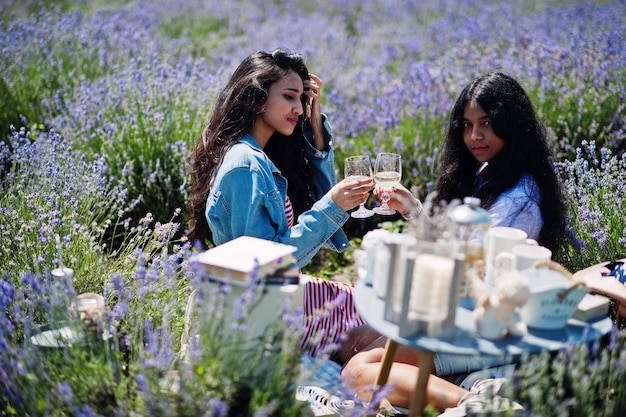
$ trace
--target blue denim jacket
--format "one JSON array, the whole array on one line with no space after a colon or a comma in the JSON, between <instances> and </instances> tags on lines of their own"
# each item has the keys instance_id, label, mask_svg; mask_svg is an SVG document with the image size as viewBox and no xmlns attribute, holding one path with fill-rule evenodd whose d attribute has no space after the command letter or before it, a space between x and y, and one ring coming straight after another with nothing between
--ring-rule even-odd
<instances>
[{"instance_id":1,"label":"blue denim jacket","mask_svg":"<svg viewBox=\"0 0 626 417\"><path fill-rule=\"evenodd\" d=\"M313 134L311 126L308 122L304 124L303 130L305 141L305 156L312 170L314 181L313 186L315 195L313 196L315 201L323 197L337 182L337 180L334 163L334 152L332 146L332 129L325 115L322 114L323 123L324 147L325 151L321 151L314 147L312 143L313 139Z\"/></svg>"},{"instance_id":2,"label":"blue denim jacket","mask_svg":"<svg viewBox=\"0 0 626 417\"><path fill-rule=\"evenodd\" d=\"M217 172L207 199L206 217L216 245L244 235L262 238L295 246L296 267L303 267L324 244L336 251L343 251L349 247L349 243L341 228L348 218L348 214L327 197L320 198L311 209L300 215L296 224L292 228L288 228L285 207L287 181L250 135L246 135L228 150ZM320 152L312 147L307 150L312 166L320 173L316 177L316 191L323 195L336 181L333 163L332 146L328 147L326 152Z\"/></svg>"}]
</instances>

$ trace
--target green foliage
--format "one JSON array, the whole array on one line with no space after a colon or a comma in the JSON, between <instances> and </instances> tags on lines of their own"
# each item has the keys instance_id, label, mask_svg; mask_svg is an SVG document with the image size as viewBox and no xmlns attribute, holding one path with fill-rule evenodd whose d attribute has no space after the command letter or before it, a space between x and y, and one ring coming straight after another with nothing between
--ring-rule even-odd
<instances>
[{"instance_id":1,"label":"green foliage","mask_svg":"<svg viewBox=\"0 0 626 417\"><path fill-rule=\"evenodd\" d=\"M580 80L564 80L563 85L530 93L534 98L538 112L558 143L557 156L559 160L575 158L574 150L583 146L583 142L592 137L599 148L603 147L620 151L626 150L626 134L621 117L624 113L625 105L620 91L621 87L612 82L606 85L599 85L593 89L580 90Z\"/></svg>"},{"instance_id":2,"label":"green foliage","mask_svg":"<svg viewBox=\"0 0 626 417\"><path fill-rule=\"evenodd\" d=\"M337 166L342 178L344 158L356 154L363 154L371 156L373 165L375 156L378 152L392 152L401 154L403 171L402 184L413 191L417 197L423 199L432 190L436 176L436 158L440 149L445 130L445 122L443 117L412 116L403 118L399 124L388 129L374 132L367 132L361 133L350 142L350 148L340 148L335 150Z\"/></svg>"},{"instance_id":3,"label":"green foliage","mask_svg":"<svg viewBox=\"0 0 626 417\"><path fill-rule=\"evenodd\" d=\"M125 98L124 104L116 109L115 114L104 114L104 120L111 118L119 119L121 132L108 133L104 126L94 122L93 129L86 133L90 139L86 141L75 140L75 144L92 159L100 153L108 155L120 155L110 165L112 177L126 178L128 195L139 199L129 214L134 223L146 213L151 213L158 221L165 222L172 217L177 209L185 209L187 200L187 187L189 183L188 144L193 141L192 132L200 130L200 114L192 115L190 120L189 107L168 95L153 99L164 111L151 113L140 100L140 93L129 87L129 96Z\"/></svg>"},{"instance_id":4,"label":"green foliage","mask_svg":"<svg viewBox=\"0 0 626 417\"><path fill-rule=\"evenodd\" d=\"M204 57L209 55L210 51L214 50L223 39L227 36L236 36L237 34L228 32L229 28L229 22L227 18L219 18L211 15L197 14L185 14L172 16L165 20L163 24L162 31L165 36L170 39L184 39L185 43L184 48L190 51L195 57Z\"/></svg>"},{"instance_id":5,"label":"green foliage","mask_svg":"<svg viewBox=\"0 0 626 417\"><path fill-rule=\"evenodd\" d=\"M82 150L89 159L95 160L102 155L117 155L109 160L112 178L124 178L127 185L127 204L135 204L130 213L135 222L150 211L159 221L166 222L176 210L185 206L188 180L187 163L188 147L200 130L206 109L197 107L194 100L203 100L197 93L200 82L179 78L190 72L183 62L176 69L156 59L146 74L134 68L141 65L142 58L136 58L140 51L150 54L140 43L118 38L116 31L106 32L104 28L109 23L105 11L93 17L44 9L31 17L37 21L36 29L15 23L8 25L7 30L13 41L24 40L17 58L4 53L0 59L3 77L0 81L0 135L8 138L11 126L25 126L31 130L49 130L54 124L60 124L69 146ZM80 115L68 110L69 101L80 100ZM103 102L101 97L94 97L94 88L103 93L109 102ZM76 27L86 27L86 33L76 36ZM140 83L146 76L159 82ZM120 72L129 79L119 79L118 72L128 66L127 70ZM177 94L182 92L181 83L189 95ZM138 40L145 34L138 30ZM56 120L61 114L69 117Z\"/></svg>"},{"instance_id":6,"label":"green foliage","mask_svg":"<svg viewBox=\"0 0 626 417\"><path fill-rule=\"evenodd\" d=\"M225 298L234 299L218 289L219 285L203 285L198 290L196 312L189 317L192 322L190 333L193 337L187 355L175 365L182 386L186 387L186 392L172 393L170 400L182 407L175 415L196 415L206 409L207 405L204 399L210 393L238 410L240 415L248 415L265 408L267 415L295 415L303 410L304 403L294 403L295 387L294 381L298 376L300 328L291 328L283 322L274 323L258 333L252 333L247 329L248 317L254 321L252 310L254 301L262 288L248 287L242 295L241 316L236 312L238 307L227 303Z\"/></svg>"},{"instance_id":7,"label":"green foliage","mask_svg":"<svg viewBox=\"0 0 626 417\"><path fill-rule=\"evenodd\" d=\"M86 123L81 117L70 122L76 128L68 130L68 140L91 159L101 154L117 156L110 160L110 175L115 178L125 178L129 199L137 201L129 214L134 224L148 212L158 221L165 223L178 211L186 208L190 178L188 158L190 149L201 129L205 116L204 102L213 92L210 86L204 87L202 94L198 94L198 86L212 82L210 77L205 81L198 79L202 74L195 68L204 64L200 61L183 62L173 66L156 58L147 69L129 69L114 76L102 78L94 85L89 85L77 93L97 115ZM104 102L92 95L92 88L107 92ZM142 79L150 79L150 83L142 83Z\"/></svg>"},{"instance_id":8,"label":"green foliage","mask_svg":"<svg viewBox=\"0 0 626 417\"><path fill-rule=\"evenodd\" d=\"M128 375L126 387L117 397L118 404L125 404L124 398L131 398L124 407L142 415L158 415L195 416L203 414L220 415L220 410L228 410L237 415L250 415L263 409L267 415L297 415L305 405L294 401L295 379L299 374L299 350L300 328L290 328L287 322L277 321L263 331L252 332L247 327L250 322L254 322L253 303L263 295L261 286L251 286L238 293L237 288L227 288L203 279L201 272L191 272L188 255L176 250L172 256L162 252L158 259L140 256L125 266L135 266L133 274L125 277L118 276L110 281L111 294L119 304L128 305L128 310L121 319L119 330L128 335L126 352ZM293 323L297 326L299 320L294 316ZM180 278L189 277L189 281Z\"/></svg>"},{"instance_id":9,"label":"green foliage","mask_svg":"<svg viewBox=\"0 0 626 417\"><path fill-rule=\"evenodd\" d=\"M9 338L2 336L2 366L5 378L3 394L0 398L0 415L63 416L69 410L89 404L105 415L113 415L115 411L114 391L120 377L116 348L117 340L109 333L102 333L103 328L95 329L81 320L74 307L76 301L71 279L54 277L47 274L40 275L27 273L22 276L23 288L18 288L4 278L0 280L3 288L2 307L3 331L8 330L7 319L12 323L14 331Z\"/></svg>"},{"instance_id":10,"label":"green foliage","mask_svg":"<svg viewBox=\"0 0 626 417\"><path fill-rule=\"evenodd\" d=\"M580 344L552 355L546 352L530 356L526 355L511 382L502 388L507 397L516 399L529 413L546 417L568 416L577 417L594 415L601 416L618 416L626 403L626 393L622 388L626 382L626 374L623 364L626 359L624 344L626 337L625 331L616 331L604 342L592 342L588 345Z\"/></svg>"},{"instance_id":11,"label":"green foliage","mask_svg":"<svg viewBox=\"0 0 626 417\"><path fill-rule=\"evenodd\" d=\"M3 100L0 110L0 138L5 139L10 133L10 126L22 126L25 119L29 124L28 128L41 125L50 128L48 121L66 110L66 100L81 81L96 79L114 70L115 65L119 63L108 49L112 46L105 39L95 36L92 44L76 36L75 29L85 24L86 17L78 15L64 15L57 9L37 9L38 13L33 13L32 18L37 20L38 25L36 30L23 24L19 20L6 23L5 36L10 37L13 42L21 42L19 56L4 54L0 55L0 67L2 71L2 82L0 82L0 93ZM102 56L110 56L112 61L103 66ZM63 25L71 25L72 29L68 32L68 27Z\"/></svg>"},{"instance_id":12,"label":"green foliage","mask_svg":"<svg viewBox=\"0 0 626 417\"><path fill-rule=\"evenodd\" d=\"M338 253L328 249L322 248L308 264L302 268L302 272L310 275L331 280L346 280L349 282L355 282L357 277L354 268L354 260L353 251L360 246L360 238L350 238L351 247L342 253Z\"/></svg>"},{"instance_id":13,"label":"green foliage","mask_svg":"<svg viewBox=\"0 0 626 417\"><path fill-rule=\"evenodd\" d=\"M62 11L67 12L78 10L88 13L107 7L120 7L130 2L132 0L5 0L3 6L4 8L2 18L6 21L15 16L36 14L43 9L48 9L52 6Z\"/></svg>"},{"instance_id":14,"label":"green foliage","mask_svg":"<svg viewBox=\"0 0 626 417\"><path fill-rule=\"evenodd\" d=\"M0 148L0 166L4 167L0 189L0 238L5 242L0 247L0 270L11 275L16 283L23 272L35 270L41 273L59 266L62 260L87 280L78 289L89 290L101 288L104 282L105 272L109 266L102 254L104 250L103 231L125 211L123 185L115 185L107 176L106 158L101 158L93 162L88 162L81 153L75 152L65 144L64 140L58 133L42 134L35 140L27 131L14 132L10 146Z\"/></svg>"},{"instance_id":15,"label":"green foliage","mask_svg":"<svg viewBox=\"0 0 626 417\"><path fill-rule=\"evenodd\" d=\"M582 147L577 148L575 161L562 161L559 166L568 200L568 206L570 214L570 231L575 240L556 257L573 271L608 260L623 259L626 245L626 221L622 211L626 189L626 153L614 156L608 148L597 149L594 142L582 141Z\"/></svg>"}]
</instances>

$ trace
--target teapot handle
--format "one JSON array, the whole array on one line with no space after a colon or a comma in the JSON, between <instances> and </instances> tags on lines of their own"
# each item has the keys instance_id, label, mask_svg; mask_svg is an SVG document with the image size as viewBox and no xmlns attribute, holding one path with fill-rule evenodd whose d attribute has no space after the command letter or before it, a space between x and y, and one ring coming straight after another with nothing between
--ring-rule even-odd
<instances>
[{"instance_id":1,"label":"teapot handle","mask_svg":"<svg viewBox=\"0 0 626 417\"><path fill-rule=\"evenodd\" d=\"M565 299L570 292L576 288L580 286L585 286L585 282L581 280L575 279L573 274L569 270L559 263L552 260L542 260L534 263L533 266L535 268L547 268L558 272L567 277L571 281L567 288L558 294L557 295L558 299L561 300Z\"/></svg>"},{"instance_id":2,"label":"teapot handle","mask_svg":"<svg viewBox=\"0 0 626 417\"><path fill-rule=\"evenodd\" d=\"M569 270L562 265L555 261L551 260L540 260L533 263L532 268L547 268L559 272L571 280L573 275Z\"/></svg>"}]
</instances>

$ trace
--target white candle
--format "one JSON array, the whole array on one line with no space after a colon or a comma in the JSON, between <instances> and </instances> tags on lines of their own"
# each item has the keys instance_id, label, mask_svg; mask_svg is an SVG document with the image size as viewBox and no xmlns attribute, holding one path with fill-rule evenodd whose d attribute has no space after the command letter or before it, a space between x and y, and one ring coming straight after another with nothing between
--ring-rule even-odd
<instances>
[{"instance_id":1,"label":"white candle","mask_svg":"<svg viewBox=\"0 0 626 417\"><path fill-rule=\"evenodd\" d=\"M411 288L411 293L408 316L410 320L441 321L447 317L451 283L454 270L454 260L442 256L430 254L421 254L416 257L413 273L413 282Z\"/></svg>"}]
</instances>

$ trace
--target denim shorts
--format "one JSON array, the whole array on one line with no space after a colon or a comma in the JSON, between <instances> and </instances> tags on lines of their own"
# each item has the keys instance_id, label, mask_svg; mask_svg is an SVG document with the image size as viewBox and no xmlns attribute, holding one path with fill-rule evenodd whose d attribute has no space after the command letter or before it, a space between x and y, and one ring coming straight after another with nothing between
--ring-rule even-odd
<instances>
[{"instance_id":1,"label":"denim shorts","mask_svg":"<svg viewBox=\"0 0 626 417\"><path fill-rule=\"evenodd\" d=\"M475 371L498 366L515 363L518 359L511 356L471 355L439 354L434 354L435 375L440 376L471 373Z\"/></svg>"}]
</instances>

